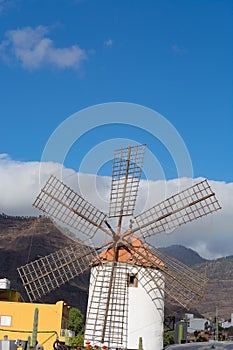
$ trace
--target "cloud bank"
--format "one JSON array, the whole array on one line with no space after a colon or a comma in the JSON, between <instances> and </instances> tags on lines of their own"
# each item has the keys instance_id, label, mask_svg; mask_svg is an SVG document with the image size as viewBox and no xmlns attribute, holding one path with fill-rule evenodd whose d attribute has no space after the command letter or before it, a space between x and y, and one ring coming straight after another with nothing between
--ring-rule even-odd
<instances>
[{"instance_id":1,"label":"cloud bank","mask_svg":"<svg viewBox=\"0 0 233 350\"><path fill-rule=\"evenodd\" d=\"M4 213L10 215L36 215L40 213L31 206L39 192L41 187L52 173L59 178L62 171L64 181L71 187L78 191L84 197L95 206L104 211L108 212L109 194L111 181L110 177L102 177L93 175L81 174L76 173L71 169L65 169L59 164L49 162L43 165L42 169L40 162L20 162L12 160L5 154L0 154L0 213ZM181 244L194 249L205 258L215 258L233 254L233 237L232 233L233 223L232 215L233 211L233 183L228 183L208 180L215 193L223 209L210 215L176 229L171 233L163 233L154 237L151 242L157 246L166 246L172 244ZM151 181L141 181L138 199L135 214L137 214L144 210L161 201L166 197L176 193L177 191L191 186L193 183L202 179L194 179L182 178L182 179ZM44 172L39 175L41 168Z\"/></svg>"},{"instance_id":2,"label":"cloud bank","mask_svg":"<svg viewBox=\"0 0 233 350\"><path fill-rule=\"evenodd\" d=\"M14 30L10 30L5 33L5 38L0 45L0 54L3 59L8 62L15 61L19 63L24 69L35 70L47 65L62 69L67 68L78 69L87 58L87 53L77 45L73 45L69 47L63 48L56 47L54 42L47 35L49 32L49 28L41 25L34 28L30 27L26 27Z\"/></svg>"}]
</instances>

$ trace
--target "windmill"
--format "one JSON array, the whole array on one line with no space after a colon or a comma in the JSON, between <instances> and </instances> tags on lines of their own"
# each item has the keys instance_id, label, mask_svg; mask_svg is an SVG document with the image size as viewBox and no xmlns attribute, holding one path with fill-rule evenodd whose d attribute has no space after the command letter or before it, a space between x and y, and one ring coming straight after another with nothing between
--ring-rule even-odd
<instances>
[{"instance_id":1,"label":"windmill","mask_svg":"<svg viewBox=\"0 0 233 350\"><path fill-rule=\"evenodd\" d=\"M52 175L41 190L33 205L64 225L79 233L86 238L92 240L101 232L108 236L108 240L94 246L83 241L77 240L72 245L20 267L18 271L30 301L36 300L82 273L91 267L91 273L88 304L85 334L85 339L89 341L91 345L104 345L114 348L137 348L138 336L143 336L144 349L149 350L162 348L162 325L164 302L164 293L186 308L194 299L203 296L207 278L175 259L166 255L162 251L147 243L146 239L160 233L168 231L220 209L220 206L206 179L174 195L133 218L146 145L136 145L114 151L109 211L108 215L95 207L61 181ZM123 230L123 219L128 221L131 217L128 229ZM117 220L116 230L111 224L112 219Z\"/></svg>"}]
</instances>

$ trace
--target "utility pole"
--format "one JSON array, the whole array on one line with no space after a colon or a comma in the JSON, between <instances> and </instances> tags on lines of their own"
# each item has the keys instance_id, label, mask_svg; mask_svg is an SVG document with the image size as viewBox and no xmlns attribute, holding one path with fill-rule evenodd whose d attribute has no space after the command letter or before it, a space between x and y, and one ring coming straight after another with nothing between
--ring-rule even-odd
<instances>
[{"instance_id":1,"label":"utility pole","mask_svg":"<svg viewBox=\"0 0 233 350\"><path fill-rule=\"evenodd\" d=\"M218 341L219 339L219 333L218 318L218 308L216 305L216 325L215 336L215 340Z\"/></svg>"}]
</instances>

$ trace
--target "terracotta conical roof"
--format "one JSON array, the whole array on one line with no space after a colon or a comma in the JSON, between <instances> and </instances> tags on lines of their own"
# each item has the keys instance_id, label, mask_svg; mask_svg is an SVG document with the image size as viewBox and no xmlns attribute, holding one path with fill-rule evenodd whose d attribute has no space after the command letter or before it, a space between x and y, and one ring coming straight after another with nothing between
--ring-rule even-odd
<instances>
[{"instance_id":1,"label":"terracotta conical roof","mask_svg":"<svg viewBox=\"0 0 233 350\"><path fill-rule=\"evenodd\" d=\"M143 242L137 237L133 237L130 244L119 245L117 248L117 257L116 261L119 262L126 263L139 266L148 267L158 268L166 266L159 258L154 255L147 245ZM112 262L114 259L114 251L115 251L114 247L109 247L99 254L99 259L95 259L91 264L93 266L98 265L100 261L105 262ZM134 246L135 250L131 247Z\"/></svg>"}]
</instances>

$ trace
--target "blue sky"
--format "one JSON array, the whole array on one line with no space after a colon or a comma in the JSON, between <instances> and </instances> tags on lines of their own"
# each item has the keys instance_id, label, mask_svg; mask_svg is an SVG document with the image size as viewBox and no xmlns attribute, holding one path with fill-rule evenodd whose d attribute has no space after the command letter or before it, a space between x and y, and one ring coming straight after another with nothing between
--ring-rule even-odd
<instances>
[{"instance_id":1,"label":"blue sky","mask_svg":"<svg viewBox=\"0 0 233 350\"><path fill-rule=\"evenodd\" d=\"M1 50L0 69L1 85L0 104L1 126L1 153L8 153L12 159L20 161L36 161L40 160L43 149L51 134L60 123L72 114L84 108L97 104L117 101L135 103L154 109L168 119L181 135L190 153L194 170L194 176L201 176L216 180L231 181L233 173L232 157L233 67L233 3L229 0L205 0L199 1L185 0L137 1L41 0L7 1L1 0L0 5L0 34ZM85 137L81 149L83 154L95 144L110 137L123 137L134 132L121 127L95 131ZM26 57L26 47L20 45L16 38L17 34L23 35L27 31L28 38L37 35L35 46L49 41L47 48L50 52L50 59L46 51L41 61L36 59L33 43L29 50L30 56ZM164 168L172 167L169 158L161 145L157 144L156 151ZM67 160L67 166L75 168L79 158L74 148ZM74 62L61 62L63 53L58 50L66 49L73 56ZM154 142L148 136L142 137L149 146ZM174 177L174 172L170 171L168 178Z\"/></svg>"},{"instance_id":2,"label":"blue sky","mask_svg":"<svg viewBox=\"0 0 233 350\"><path fill-rule=\"evenodd\" d=\"M70 186L74 185L74 178L80 175L83 196L99 208L107 211L110 183L112 148L116 145L125 147L130 143L147 143L143 178L149 179L149 192L145 181L141 182L139 209L144 210L144 202L151 206L181 189L192 185L193 178L207 178L220 201L222 210L189 226L177 230L175 235L158 235L162 239L155 244L162 246L177 243L193 248L203 256L210 258L232 254L233 168L232 156L233 142L232 134L233 130L233 0L126 0L122 1L104 0L0 0L0 105L1 127L0 150L0 212L16 215L36 215L32 204L41 187L41 181L60 171L59 158L65 148L67 152L62 163Z\"/></svg>"}]
</instances>

